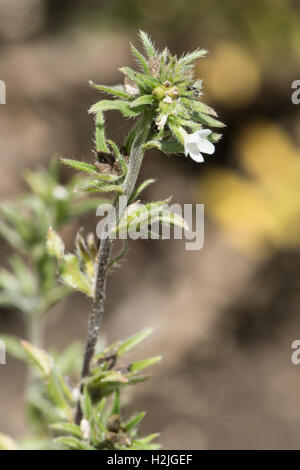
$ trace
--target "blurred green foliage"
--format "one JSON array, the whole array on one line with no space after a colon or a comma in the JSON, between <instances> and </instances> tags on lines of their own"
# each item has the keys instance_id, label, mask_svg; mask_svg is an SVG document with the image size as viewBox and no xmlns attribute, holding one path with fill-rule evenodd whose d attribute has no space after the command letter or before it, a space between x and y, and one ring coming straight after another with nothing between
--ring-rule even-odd
<instances>
[{"instance_id":1,"label":"blurred green foliage","mask_svg":"<svg viewBox=\"0 0 300 470\"><path fill-rule=\"evenodd\" d=\"M282 54L286 57L298 56L298 47L300 32L300 16L297 1L289 0L244 0L240 3L235 0L212 0L208 2L204 0L171 0L165 3L158 0L117 0L96 2L92 0L79 3L74 11L77 21L84 25L84 18L88 24L102 25L107 28L116 24L134 28L141 27L150 31L154 30L161 35L181 39L185 36L200 36L206 38L232 39L243 42L258 51L266 58L272 59L272 54Z\"/></svg>"}]
</instances>

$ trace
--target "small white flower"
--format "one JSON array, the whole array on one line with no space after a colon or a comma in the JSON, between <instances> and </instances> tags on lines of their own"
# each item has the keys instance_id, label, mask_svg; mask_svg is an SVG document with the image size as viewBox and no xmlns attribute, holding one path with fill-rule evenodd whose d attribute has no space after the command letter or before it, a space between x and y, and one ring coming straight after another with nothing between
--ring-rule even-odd
<instances>
[{"instance_id":1,"label":"small white flower","mask_svg":"<svg viewBox=\"0 0 300 470\"><path fill-rule=\"evenodd\" d=\"M189 155L194 161L203 163L204 159L201 152L209 154L213 154L215 150L215 147L207 138L211 133L213 131L206 129L196 131L192 134L186 134L184 140L185 156Z\"/></svg>"}]
</instances>

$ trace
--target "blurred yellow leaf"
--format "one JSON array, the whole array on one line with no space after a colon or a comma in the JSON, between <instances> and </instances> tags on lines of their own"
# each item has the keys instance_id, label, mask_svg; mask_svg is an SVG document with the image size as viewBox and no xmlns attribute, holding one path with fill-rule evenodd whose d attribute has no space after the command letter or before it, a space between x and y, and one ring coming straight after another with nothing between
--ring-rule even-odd
<instances>
[{"instance_id":1,"label":"blurred yellow leaf","mask_svg":"<svg viewBox=\"0 0 300 470\"><path fill-rule=\"evenodd\" d=\"M213 54L206 59L206 65L198 61L197 68L200 78L205 78L205 87L212 98L228 106L235 107L246 104L251 101L259 89L261 80L260 69L257 62L251 57L247 51L237 44L223 41L217 44Z\"/></svg>"},{"instance_id":2,"label":"blurred yellow leaf","mask_svg":"<svg viewBox=\"0 0 300 470\"><path fill-rule=\"evenodd\" d=\"M240 175L236 172L222 169L214 170L201 182L201 189L200 198L202 203L204 198L208 212L212 215L223 228L237 247L257 256L263 256L269 253L273 248L300 247L300 199L299 195L300 179L300 151L293 146L287 133L276 124L262 123L247 127L236 143L236 150L239 156L245 175Z\"/></svg>"}]
</instances>

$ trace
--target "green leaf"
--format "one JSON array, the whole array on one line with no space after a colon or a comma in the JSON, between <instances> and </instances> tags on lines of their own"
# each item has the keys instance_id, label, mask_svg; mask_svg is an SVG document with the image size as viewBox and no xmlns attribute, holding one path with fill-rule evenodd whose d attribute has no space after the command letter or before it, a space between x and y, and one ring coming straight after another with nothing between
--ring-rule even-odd
<instances>
[{"instance_id":1,"label":"green leaf","mask_svg":"<svg viewBox=\"0 0 300 470\"><path fill-rule=\"evenodd\" d=\"M154 183L155 181L155 179L148 179L146 180L138 186L138 188L132 193L128 202L130 203L137 198L140 193L150 185Z\"/></svg>"},{"instance_id":2,"label":"green leaf","mask_svg":"<svg viewBox=\"0 0 300 470\"><path fill-rule=\"evenodd\" d=\"M118 390L117 389L114 393L114 397L111 411L111 415L120 415L120 394Z\"/></svg>"},{"instance_id":3,"label":"green leaf","mask_svg":"<svg viewBox=\"0 0 300 470\"><path fill-rule=\"evenodd\" d=\"M135 56L140 65L141 66L145 73L149 74L150 72L147 60L134 46L133 44L130 44L131 50L132 52Z\"/></svg>"},{"instance_id":4,"label":"green leaf","mask_svg":"<svg viewBox=\"0 0 300 470\"><path fill-rule=\"evenodd\" d=\"M104 373L103 374L103 378L101 379L101 383L115 382L126 383L128 382L127 378L120 372L114 371L108 371Z\"/></svg>"},{"instance_id":5,"label":"green leaf","mask_svg":"<svg viewBox=\"0 0 300 470\"><path fill-rule=\"evenodd\" d=\"M151 105L155 103L156 101L153 95L142 95L134 100L130 105L131 108L146 105Z\"/></svg>"},{"instance_id":6,"label":"green leaf","mask_svg":"<svg viewBox=\"0 0 300 470\"><path fill-rule=\"evenodd\" d=\"M196 112L214 116L217 117L217 113L214 111L215 110L204 103L203 103L199 101L192 100L185 98L183 98L182 101L185 105L186 104L189 109L191 109Z\"/></svg>"},{"instance_id":7,"label":"green leaf","mask_svg":"<svg viewBox=\"0 0 300 470\"><path fill-rule=\"evenodd\" d=\"M67 402L72 404L73 406L75 403L74 397L71 390L70 389L68 384L62 375L58 372L56 372L57 379L59 383L61 390L63 394L64 398L66 398ZM72 373L77 372L73 367L71 370Z\"/></svg>"},{"instance_id":8,"label":"green leaf","mask_svg":"<svg viewBox=\"0 0 300 470\"><path fill-rule=\"evenodd\" d=\"M158 433L154 433L149 435L142 438L135 439L133 442L133 446L137 449L150 450L155 450L160 449L161 445L157 443L152 443L152 441L160 436L160 434Z\"/></svg>"},{"instance_id":9,"label":"green leaf","mask_svg":"<svg viewBox=\"0 0 300 470\"><path fill-rule=\"evenodd\" d=\"M148 34L142 30L140 30L139 33L140 38L146 52L149 58L158 56L157 55L157 51L156 51L153 43L150 38Z\"/></svg>"},{"instance_id":10,"label":"green leaf","mask_svg":"<svg viewBox=\"0 0 300 470\"><path fill-rule=\"evenodd\" d=\"M26 357L23 347L21 346L19 338L16 337L12 335L5 334L1 334L0 337L0 341L3 341L5 344L6 352L12 356L13 357L19 360L24 360Z\"/></svg>"},{"instance_id":11,"label":"green leaf","mask_svg":"<svg viewBox=\"0 0 300 470\"><path fill-rule=\"evenodd\" d=\"M140 412L129 419L125 424L126 431L129 432L131 431L138 426L138 424L142 421L146 414L146 412Z\"/></svg>"},{"instance_id":12,"label":"green leaf","mask_svg":"<svg viewBox=\"0 0 300 470\"><path fill-rule=\"evenodd\" d=\"M208 136L208 141L209 139L212 143L216 143L219 142L222 137L222 134L217 133L213 133Z\"/></svg>"},{"instance_id":13,"label":"green leaf","mask_svg":"<svg viewBox=\"0 0 300 470\"><path fill-rule=\"evenodd\" d=\"M63 241L56 231L53 230L51 226L50 225L48 232L47 240L46 243L47 251L49 255L54 257L59 260L62 260L64 256L64 245Z\"/></svg>"},{"instance_id":14,"label":"green leaf","mask_svg":"<svg viewBox=\"0 0 300 470\"><path fill-rule=\"evenodd\" d=\"M38 296L37 289L37 279L35 275L28 267L24 262L22 258L16 254L14 254L9 258L9 262L19 281L23 295L30 297Z\"/></svg>"},{"instance_id":15,"label":"green leaf","mask_svg":"<svg viewBox=\"0 0 300 470\"><path fill-rule=\"evenodd\" d=\"M221 127L226 127L224 123L209 116L201 113L194 112L192 116L195 120L196 119L201 122L210 127L218 127L223 128Z\"/></svg>"},{"instance_id":16,"label":"green leaf","mask_svg":"<svg viewBox=\"0 0 300 470\"><path fill-rule=\"evenodd\" d=\"M89 85L94 88L98 90L114 96L117 97L128 99L130 99L130 95L125 92L124 89L123 85L109 86L99 84L95 84L93 81L89 80Z\"/></svg>"},{"instance_id":17,"label":"green leaf","mask_svg":"<svg viewBox=\"0 0 300 470\"><path fill-rule=\"evenodd\" d=\"M124 145L126 152L127 155L130 155L133 142L136 136L137 131L139 126L139 123L133 126L133 127L126 138Z\"/></svg>"},{"instance_id":18,"label":"green leaf","mask_svg":"<svg viewBox=\"0 0 300 470\"><path fill-rule=\"evenodd\" d=\"M126 102L121 100L102 100L92 105L88 112L91 113L95 113L107 111L112 110L116 110L120 111L123 116L128 117L134 117L138 115L141 111L137 111L130 108L130 102Z\"/></svg>"},{"instance_id":19,"label":"green leaf","mask_svg":"<svg viewBox=\"0 0 300 470\"><path fill-rule=\"evenodd\" d=\"M80 291L86 294L87 296L92 297L94 296L93 287L88 278L84 275L80 269L79 260L75 255L71 254L66 254L64 258L63 264L61 268L61 277L64 282L71 287Z\"/></svg>"},{"instance_id":20,"label":"green leaf","mask_svg":"<svg viewBox=\"0 0 300 470\"><path fill-rule=\"evenodd\" d=\"M87 387L84 387L84 391L82 397L82 407L84 416L89 422L92 418L93 414L92 402Z\"/></svg>"},{"instance_id":21,"label":"green leaf","mask_svg":"<svg viewBox=\"0 0 300 470\"><path fill-rule=\"evenodd\" d=\"M144 145L144 149L147 150L152 148L156 148L166 153L172 154L175 153L184 153L184 148L182 144L176 141L166 142L164 142L152 140L153 141L146 142L148 143Z\"/></svg>"},{"instance_id":22,"label":"green leaf","mask_svg":"<svg viewBox=\"0 0 300 470\"><path fill-rule=\"evenodd\" d=\"M177 141L183 145L184 145L184 141L186 133L186 132L181 126L177 124L176 120L169 118L167 124L172 134L177 140Z\"/></svg>"},{"instance_id":23,"label":"green leaf","mask_svg":"<svg viewBox=\"0 0 300 470\"><path fill-rule=\"evenodd\" d=\"M134 362L130 365L130 372L137 372L145 369L146 368L159 362L163 359L162 358L161 356L158 356Z\"/></svg>"},{"instance_id":24,"label":"green leaf","mask_svg":"<svg viewBox=\"0 0 300 470\"><path fill-rule=\"evenodd\" d=\"M136 450L157 450L161 448L161 445L159 444L153 443L148 444L140 443L140 441L138 440L134 440L131 449Z\"/></svg>"},{"instance_id":25,"label":"green leaf","mask_svg":"<svg viewBox=\"0 0 300 470\"><path fill-rule=\"evenodd\" d=\"M111 233L126 233L141 232L149 229L149 225L159 221L168 225L176 225L188 230L188 227L183 218L174 212L170 211L166 204L170 201L168 200L145 204L144 205L137 202L130 204L127 209L118 226L111 229Z\"/></svg>"},{"instance_id":26,"label":"green leaf","mask_svg":"<svg viewBox=\"0 0 300 470\"><path fill-rule=\"evenodd\" d=\"M110 145L117 160L120 164L122 168L124 174L126 174L128 170L128 168L124 158L120 151L118 147L113 140L108 140L109 145Z\"/></svg>"},{"instance_id":27,"label":"green leaf","mask_svg":"<svg viewBox=\"0 0 300 470\"><path fill-rule=\"evenodd\" d=\"M101 432L105 433L107 432L106 423L106 419L105 414L104 412L107 400L105 397L101 399L101 400L97 406L96 409L96 413L94 414L96 423L98 427Z\"/></svg>"},{"instance_id":28,"label":"green leaf","mask_svg":"<svg viewBox=\"0 0 300 470\"><path fill-rule=\"evenodd\" d=\"M58 432L70 434L75 437L82 439L82 433L80 427L72 423L59 422L57 423L50 424L50 428L55 431L60 431Z\"/></svg>"},{"instance_id":29,"label":"green leaf","mask_svg":"<svg viewBox=\"0 0 300 470\"><path fill-rule=\"evenodd\" d=\"M52 360L48 354L44 350L36 348L36 347L24 340L21 340L21 344L25 351L27 357L32 364L37 370L43 378L48 378L52 370L53 365L52 364Z\"/></svg>"},{"instance_id":30,"label":"green leaf","mask_svg":"<svg viewBox=\"0 0 300 470\"><path fill-rule=\"evenodd\" d=\"M53 370L49 377L47 381L47 391L48 397L55 406L59 409L62 416L67 419L71 419L72 415L72 410L69 404L66 399L65 395L61 387L61 383L58 379L57 374L56 375Z\"/></svg>"},{"instance_id":31,"label":"green leaf","mask_svg":"<svg viewBox=\"0 0 300 470\"><path fill-rule=\"evenodd\" d=\"M151 374L145 375L135 375L135 373L134 372L132 376L128 375L127 374L128 380L128 385L131 385L140 383L144 382L150 378L151 378Z\"/></svg>"},{"instance_id":32,"label":"green leaf","mask_svg":"<svg viewBox=\"0 0 300 470\"><path fill-rule=\"evenodd\" d=\"M116 192L120 194L123 194L124 190L123 190L122 186L114 184L105 184L95 181L93 181L88 183L80 185L76 188L78 192L79 191L90 192L108 193L112 192Z\"/></svg>"},{"instance_id":33,"label":"green leaf","mask_svg":"<svg viewBox=\"0 0 300 470\"><path fill-rule=\"evenodd\" d=\"M118 348L117 354L119 357L126 353L142 342L153 332L153 328L145 328L145 329L126 340L122 342Z\"/></svg>"},{"instance_id":34,"label":"green leaf","mask_svg":"<svg viewBox=\"0 0 300 470\"><path fill-rule=\"evenodd\" d=\"M105 136L105 122L103 113L99 111L99 112L96 113L95 118L95 138L96 150L99 151L108 152L108 148L107 148Z\"/></svg>"},{"instance_id":35,"label":"green leaf","mask_svg":"<svg viewBox=\"0 0 300 470\"><path fill-rule=\"evenodd\" d=\"M119 253L119 254L110 260L108 267L110 269L118 263L127 255L129 246L128 241L126 238L123 242L123 247Z\"/></svg>"},{"instance_id":36,"label":"green leaf","mask_svg":"<svg viewBox=\"0 0 300 470\"><path fill-rule=\"evenodd\" d=\"M177 226L187 231L189 230L189 227L187 223L182 216L174 212L166 210L156 216L154 215L155 216L151 219L151 223L160 222L164 225L171 226Z\"/></svg>"},{"instance_id":37,"label":"green leaf","mask_svg":"<svg viewBox=\"0 0 300 470\"><path fill-rule=\"evenodd\" d=\"M149 443L160 436L160 434L158 433L153 433L149 435L144 437L145 438L139 438L139 443L144 444L144 445Z\"/></svg>"},{"instance_id":38,"label":"green leaf","mask_svg":"<svg viewBox=\"0 0 300 470\"><path fill-rule=\"evenodd\" d=\"M181 57L178 61L179 64L184 66L193 62L200 58L204 57L207 55L208 51L204 49L198 49L194 51L186 54Z\"/></svg>"},{"instance_id":39,"label":"green leaf","mask_svg":"<svg viewBox=\"0 0 300 470\"><path fill-rule=\"evenodd\" d=\"M9 225L2 221L0 221L0 236L7 242L15 249L19 251L22 250L23 246L23 241L19 234L9 226Z\"/></svg>"},{"instance_id":40,"label":"green leaf","mask_svg":"<svg viewBox=\"0 0 300 470\"><path fill-rule=\"evenodd\" d=\"M127 76L140 88L141 92L143 91L146 93L150 92L156 87L161 85L159 81L155 78L135 71L129 67L123 67L119 69L123 74Z\"/></svg>"},{"instance_id":41,"label":"green leaf","mask_svg":"<svg viewBox=\"0 0 300 470\"><path fill-rule=\"evenodd\" d=\"M75 437L60 437L56 439L54 441L62 444L66 447L70 449L77 450L96 450L91 446L86 443L86 442Z\"/></svg>"},{"instance_id":42,"label":"green leaf","mask_svg":"<svg viewBox=\"0 0 300 470\"><path fill-rule=\"evenodd\" d=\"M140 204L137 200L128 206L118 226L112 228L111 231L113 233L125 233L128 231L138 230L140 226L141 227L145 227L149 225L154 216L162 213L163 208L162 206L168 201L163 201L152 203L144 204Z\"/></svg>"},{"instance_id":43,"label":"green leaf","mask_svg":"<svg viewBox=\"0 0 300 470\"><path fill-rule=\"evenodd\" d=\"M85 172L91 174L96 174L98 175L99 173L97 169L94 165L79 161L75 160L68 159L62 158L61 161L62 163L71 167L77 170Z\"/></svg>"}]
</instances>

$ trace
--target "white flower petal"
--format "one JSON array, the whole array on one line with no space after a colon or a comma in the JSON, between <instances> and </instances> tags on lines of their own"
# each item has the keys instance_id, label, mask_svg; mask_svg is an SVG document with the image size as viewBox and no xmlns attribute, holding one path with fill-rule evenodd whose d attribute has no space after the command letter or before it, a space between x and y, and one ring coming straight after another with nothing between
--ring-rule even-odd
<instances>
[{"instance_id":1,"label":"white flower petal","mask_svg":"<svg viewBox=\"0 0 300 470\"><path fill-rule=\"evenodd\" d=\"M203 139L202 140L198 146L199 151L209 154L213 154L215 151L215 147L210 141Z\"/></svg>"},{"instance_id":2,"label":"white flower petal","mask_svg":"<svg viewBox=\"0 0 300 470\"><path fill-rule=\"evenodd\" d=\"M185 145L191 143L195 141L195 134L197 133L189 134L186 133L185 138Z\"/></svg>"},{"instance_id":3,"label":"white flower petal","mask_svg":"<svg viewBox=\"0 0 300 470\"><path fill-rule=\"evenodd\" d=\"M204 162L204 159L201 153L199 152L190 152L190 156L194 161L199 162Z\"/></svg>"},{"instance_id":4,"label":"white flower petal","mask_svg":"<svg viewBox=\"0 0 300 470\"><path fill-rule=\"evenodd\" d=\"M200 162L204 161L203 157L201 153L202 152L209 154L213 154L215 150L215 146L211 142L206 139L211 133L212 131L208 129L202 129L190 134L186 134L184 138L184 142L185 156L189 155L195 161Z\"/></svg>"},{"instance_id":5,"label":"white flower petal","mask_svg":"<svg viewBox=\"0 0 300 470\"><path fill-rule=\"evenodd\" d=\"M209 129L203 129L196 132L201 138L206 138L213 132Z\"/></svg>"}]
</instances>

